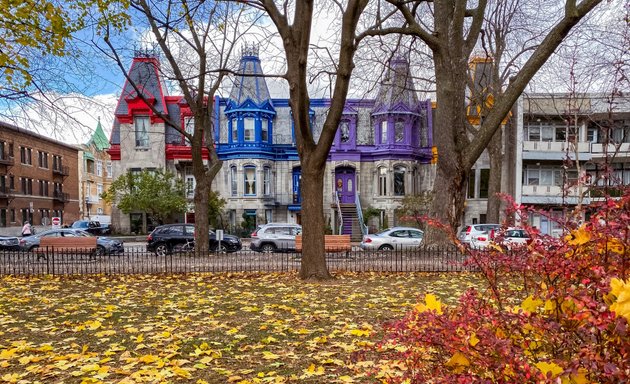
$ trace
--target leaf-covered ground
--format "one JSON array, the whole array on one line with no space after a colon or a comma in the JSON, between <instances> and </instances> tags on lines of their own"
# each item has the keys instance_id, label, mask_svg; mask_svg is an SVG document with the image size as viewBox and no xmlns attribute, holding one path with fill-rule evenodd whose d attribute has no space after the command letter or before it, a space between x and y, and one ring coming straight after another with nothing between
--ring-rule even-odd
<instances>
[{"instance_id":1,"label":"leaf-covered ground","mask_svg":"<svg viewBox=\"0 0 630 384\"><path fill-rule=\"evenodd\" d=\"M382 361L371 346L382 339L383 323L399 318L427 292L433 292L445 303L453 302L467 286L479 284L477 278L469 274L343 274L330 283L303 283L292 274L224 275L146 276L88 276L77 278L0 278L0 382L41 383L149 382L230 383L361 383L380 382L397 370L396 363Z\"/></svg>"}]
</instances>

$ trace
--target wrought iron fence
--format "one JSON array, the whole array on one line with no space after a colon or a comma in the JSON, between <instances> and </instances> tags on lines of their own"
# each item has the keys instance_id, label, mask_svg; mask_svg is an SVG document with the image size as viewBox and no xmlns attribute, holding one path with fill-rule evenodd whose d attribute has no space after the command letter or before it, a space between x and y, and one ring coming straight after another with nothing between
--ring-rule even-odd
<instances>
[{"instance_id":1,"label":"wrought iron fence","mask_svg":"<svg viewBox=\"0 0 630 384\"><path fill-rule=\"evenodd\" d=\"M0 251L0 275L78 275L101 274L169 274L204 272L280 272L299 271L302 254L286 252L262 253L246 250L230 253L209 252L199 256L192 252L179 252L160 256L147 251L145 247L137 247L126 247L124 252L119 254L101 255L64 250L60 251L53 249L39 249L35 252L19 251ZM454 247L438 248L420 248L412 250L372 251L364 251L356 247L350 252L326 254L326 261L330 271L377 272L446 272L472 270L471 266L464 264L468 256Z\"/></svg>"}]
</instances>

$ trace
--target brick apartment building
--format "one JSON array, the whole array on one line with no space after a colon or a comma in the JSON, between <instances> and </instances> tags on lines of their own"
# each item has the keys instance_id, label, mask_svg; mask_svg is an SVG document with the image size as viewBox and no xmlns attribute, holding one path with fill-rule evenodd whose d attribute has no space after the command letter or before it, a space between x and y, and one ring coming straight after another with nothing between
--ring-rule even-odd
<instances>
[{"instance_id":1,"label":"brick apartment building","mask_svg":"<svg viewBox=\"0 0 630 384\"><path fill-rule=\"evenodd\" d=\"M73 221L79 219L78 156L78 148L59 142L27 130L6 123L0 122L0 227L21 227L26 219L35 225L50 225L50 217L60 217L63 224L69 224Z\"/></svg>"}]
</instances>

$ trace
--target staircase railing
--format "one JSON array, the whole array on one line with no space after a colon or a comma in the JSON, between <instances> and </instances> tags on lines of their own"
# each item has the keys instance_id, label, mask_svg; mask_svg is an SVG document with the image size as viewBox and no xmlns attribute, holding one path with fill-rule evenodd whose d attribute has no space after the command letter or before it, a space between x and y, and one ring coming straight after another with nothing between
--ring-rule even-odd
<instances>
[{"instance_id":1,"label":"staircase railing","mask_svg":"<svg viewBox=\"0 0 630 384\"><path fill-rule=\"evenodd\" d=\"M342 212L340 206L339 193L340 192L336 191L334 193L334 198L338 213L340 222L338 234L342 234L343 232L343 217Z\"/></svg>"},{"instance_id":2,"label":"staircase railing","mask_svg":"<svg viewBox=\"0 0 630 384\"><path fill-rule=\"evenodd\" d=\"M368 228L366 224L365 225L362 212L362 208L361 206L359 193L357 192L355 196L355 204L357 212L357 216L362 234L364 236L368 234Z\"/></svg>"}]
</instances>

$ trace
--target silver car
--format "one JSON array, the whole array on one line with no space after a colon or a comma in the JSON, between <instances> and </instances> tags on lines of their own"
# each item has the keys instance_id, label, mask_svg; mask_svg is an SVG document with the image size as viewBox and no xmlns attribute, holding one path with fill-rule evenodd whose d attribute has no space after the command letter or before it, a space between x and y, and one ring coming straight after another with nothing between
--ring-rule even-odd
<instances>
[{"instance_id":1,"label":"silver car","mask_svg":"<svg viewBox=\"0 0 630 384\"><path fill-rule=\"evenodd\" d=\"M250 249L255 251L268 253L278 251L295 251L295 236L302 233L302 228L299 224L283 223L271 223L260 226L251 236Z\"/></svg>"},{"instance_id":2,"label":"silver car","mask_svg":"<svg viewBox=\"0 0 630 384\"><path fill-rule=\"evenodd\" d=\"M375 234L369 234L364 237L360 245L363 250L376 250L387 251L396 249L397 250L416 248L422 243L424 232L416 228L406 227L394 227Z\"/></svg>"},{"instance_id":3,"label":"silver car","mask_svg":"<svg viewBox=\"0 0 630 384\"><path fill-rule=\"evenodd\" d=\"M458 235L458 239L465 244L470 244L471 240L475 239L480 235L484 233L488 233L492 231L497 231L501 226L498 224L474 224L470 225L467 225L462 228Z\"/></svg>"}]
</instances>

